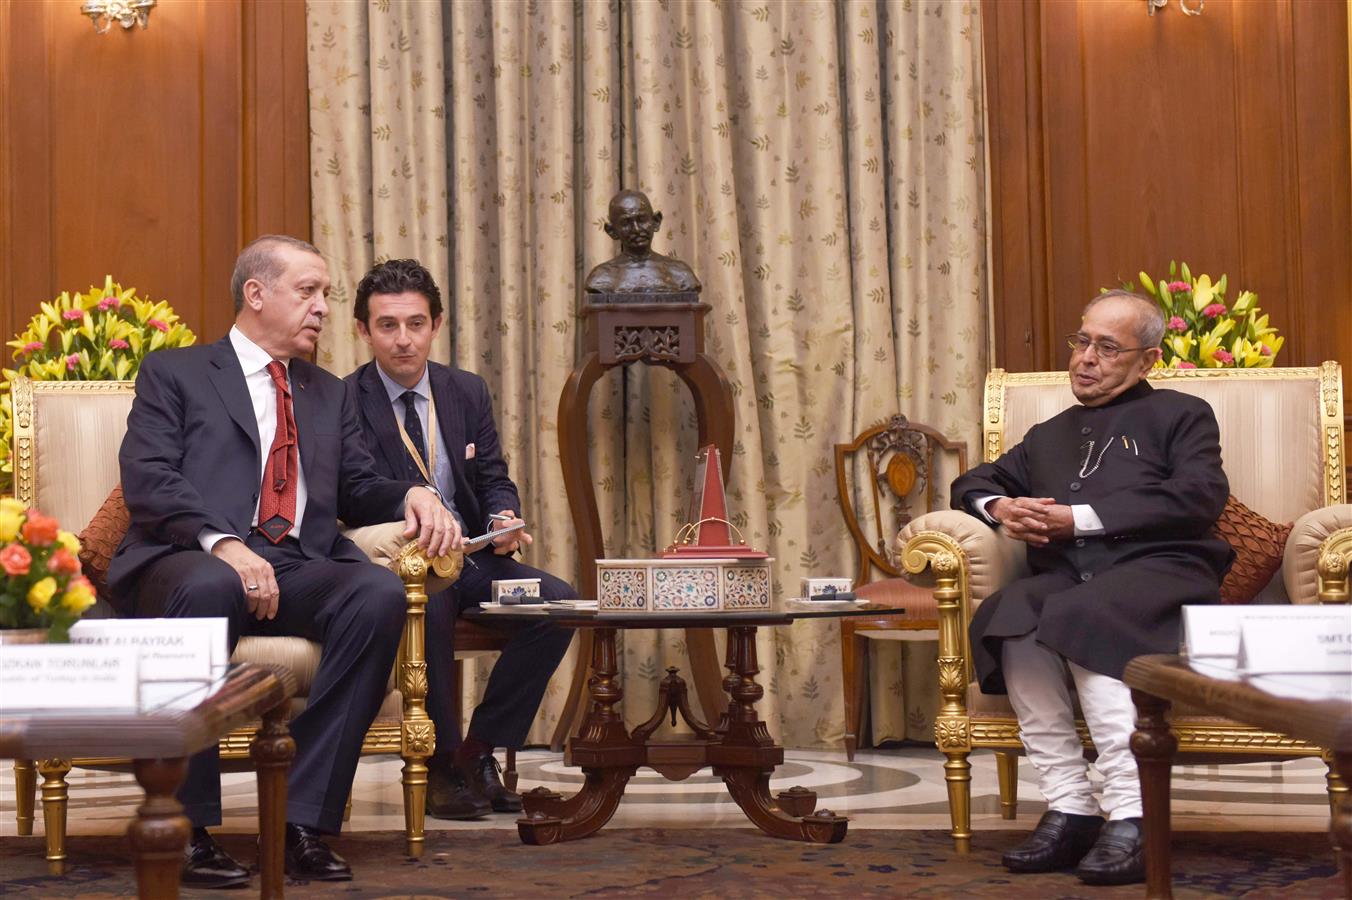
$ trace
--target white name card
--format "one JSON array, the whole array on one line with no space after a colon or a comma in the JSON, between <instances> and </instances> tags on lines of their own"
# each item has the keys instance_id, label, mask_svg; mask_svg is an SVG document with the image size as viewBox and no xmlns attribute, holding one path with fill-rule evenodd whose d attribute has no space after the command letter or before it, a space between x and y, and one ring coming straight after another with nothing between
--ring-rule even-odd
<instances>
[{"instance_id":1,"label":"white name card","mask_svg":"<svg viewBox=\"0 0 1352 900\"><path fill-rule=\"evenodd\" d=\"M156 619L106 619L82 620L71 627L70 638L72 643L101 646L132 647L140 653L140 674L143 681L169 681L208 680L216 669L227 664L228 624L225 618L161 618Z\"/></svg>"},{"instance_id":2,"label":"white name card","mask_svg":"<svg viewBox=\"0 0 1352 900\"><path fill-rule=\"evenodd\" d=\"M1282 622L1322 623L1311 627L1327 627L1335 632L1346 631L1352 619L1352 607L1339 605L1258 604L1243 606L1220 605L1184 606L1182 610L1182 651L1189 659L1218 658L1238 659L1240 649L1241 623L1248 622L1266 624Z\"/></svg>"},{"instance_id":3,"label":"white name card","mask_svg":"<svg viewBox=\"0 0 1352 900\"><path fill-rule=\"evenodd\" d=\"M0 646L0 713L42 710L135 710L138 705L138 651L131 647L103 647L66 644Z\"/></svg>"},{"instance_id":4,"label":"white name card","mask_svg":"<svg viewBox=\"0 0 1352 900\"><path fill-rule=\"evenodd\" d=\"M1352 674L1352 607L1343 606L1338 616L1289 619L1245 619L1240 624L1239 668L1250 674L1306 673Z\"/></svg>"}]
</instances>

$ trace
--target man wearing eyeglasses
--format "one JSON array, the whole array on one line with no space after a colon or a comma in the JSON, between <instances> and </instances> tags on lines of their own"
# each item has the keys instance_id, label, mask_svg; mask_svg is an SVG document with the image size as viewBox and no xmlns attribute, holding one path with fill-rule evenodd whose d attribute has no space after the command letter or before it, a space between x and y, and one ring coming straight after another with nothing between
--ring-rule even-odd
<instances>
[{"instance_id":1,"label":"man wearing eyeglasses","mask_svg":"<svg viewBox=\"0 0 1352 900\"><path fill-rule=\"evenodd\" d=\"M1031 576L1011 583L982 603L969 627L973 656L983 693L1007 693L1049 808L1028 840L1003 856L1011 872L1039 872L1073 868L1082 881L1097 885L1143 881L1140 786L1129 744L1135 713L1122 674L1128 660L1143 654L1177 652L1181 606L1217 602L1220 582L1234 557L1227 543L1210 535L1230 493L1221 460L1218 427L1209 403L1188 394L1152 388L1144 377L1160 358L1165 321L1154 301L1124 290L1096 296L1084 310L1080 331L1068 336L1070 386L1079 404L1036 426L1006 454L959 477L950 489L953 503L1026 544ZM1101 802L1095 798L1076 729L1069 686L1072 681L1098 755L1096 765L1104 780Z\"/></svg>"}]
</instances>

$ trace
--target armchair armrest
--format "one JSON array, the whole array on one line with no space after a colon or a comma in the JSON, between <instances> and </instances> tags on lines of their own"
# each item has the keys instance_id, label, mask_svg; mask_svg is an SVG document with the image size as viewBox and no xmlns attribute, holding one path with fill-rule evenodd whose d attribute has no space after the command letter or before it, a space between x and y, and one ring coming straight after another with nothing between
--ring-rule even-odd
<instances>
[{"instance_id":1,"label":"armchair armrest","mask_svg":"<svg viewBox=\"0 0 1352 900\"><path fill-rule=\"evenodd\" d=\"M1349 603L1349 569L1352 565L1352 504L1339 504L1314 510L1298 518L1286 543L1283 558L1283 577L1288 596L1293 604L1324 603Z\"/></svg>"},{"instance_id":2,"label":"armchair armrest","mask_svg":"<svg viewBox=\"0 0 1352 900\"><path fill-rule=\"evenodd\" d=\"M463 565L463 554L456 550L446 556L428 560L415 543L404 537L402 520L343 530L343 535L353 541L374 563L389 568L409 583L403 570L412 561L415 569L421 563L424 592L430 597L455 583ZM408 573L418 580L418 573Z\"/></svg>"},{"instance_id":3,"label":"armchair armrest","mask_svg":"<svg viewBox=\"0 0 1352 900\"><path fill-rule=\"evenodd\" d=\"M945 510L926 514L908 523L898 535L898 544L902 547L903 564L908 572L917 573L933 562L933 555L947 540L966 562L966 578L971 608L967 612L969 616L980 602L1005 584L1029 574L1026 556L1026 545L967 513L956 510ZM908 558L914 552L925 556L926 560L914 559L915 569Z\"/></svg>"}]
</instances>

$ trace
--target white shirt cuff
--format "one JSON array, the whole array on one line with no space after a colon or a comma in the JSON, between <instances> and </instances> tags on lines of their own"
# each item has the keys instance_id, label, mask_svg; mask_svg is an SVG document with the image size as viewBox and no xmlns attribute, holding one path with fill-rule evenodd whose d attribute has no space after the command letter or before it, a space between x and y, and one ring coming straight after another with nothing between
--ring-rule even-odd
<instances>
[{"instance_id":1,"label":"white shirt cuff","mask_svg":"<svg viewBox=\"0 0 1352 900\"><path fill-rule=\"evenodd\" d=\"M213 531L207 528L203 528L198 535L198 540L201 547L204 552L211 553L215 545L220 541L227 538L241 539L236 535Z\"/></svg>"},{"instance_id":2,"label":"white shirt cuff","mask_svg":"<svg viewBox=\"0 0 1352 900\"><path fill-rule=\"evenodd\" d=\"M1077 504L1071 506L1074 523L1074 532L1076 536L1091 536L1103 534L1106 529L1098 516L1091 506L1086 504Z\"/></svg>"},{"instance_id":3,"label":"white shirt cuff","mask_svg":"<svg viewBox=\"0 0 1352 900\"><path fill-rule=\"evenodd\" d=\"M1002 495L993 495L995 494L981 497L973 501L972 505L976 510L990 525L998 527L1001 523L987 512L987 507L995 501L1002 498Z\"/></svg>"}]
</instances>

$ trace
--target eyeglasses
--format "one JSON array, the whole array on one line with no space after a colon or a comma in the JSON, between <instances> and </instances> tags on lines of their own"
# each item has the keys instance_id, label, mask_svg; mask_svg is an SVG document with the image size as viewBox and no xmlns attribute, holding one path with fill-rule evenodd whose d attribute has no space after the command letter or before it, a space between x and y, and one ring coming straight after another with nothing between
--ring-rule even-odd
<instances>
[{"instance_id":1,"label":"eyeglasses","mask_svg":"<svg viewBox=\"0 0 1352 900\"><path fill-rule=\"evenodd\" d=\"M1085 335L1077 333L1066 336L1067 346L1075 352L1083 353L1092 345L1097 355L1101 360L1115 360L1121 353L1152 349L1145 347L1122 348L1115 345L1091 339Z\"/></svg>"}]
</instances>

